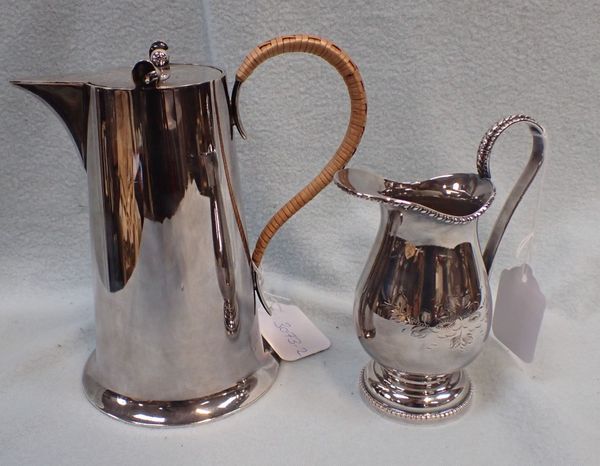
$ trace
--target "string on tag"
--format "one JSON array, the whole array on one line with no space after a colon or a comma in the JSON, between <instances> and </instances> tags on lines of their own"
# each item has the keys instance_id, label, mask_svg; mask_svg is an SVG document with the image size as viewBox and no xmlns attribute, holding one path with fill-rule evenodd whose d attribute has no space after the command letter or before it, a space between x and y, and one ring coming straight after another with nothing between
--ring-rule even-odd
<instances>
[{"instance_id":1,"label":"string on tag","mask_svg":"<svg viewBox=\"0 0 600 466\"><path fill-rule=\"evenodd\" d=\"M526 284L527 278L525 271L525 265L530 262L532 253L533 245L534 234L535 224L535 220L534 218L532 227L532 231L525 236L519 244L516 251L516 258L522 262L521 269L521 281ZM526 250L526 254L522 253ZM525 258L522 257L525 256Z\"/></svg>"},{"instance_id":2,"label":"string on tag","mask_svg":"<svg viewBox=\"0 0 600 466\"><path fill-rule=\"evenodd\" d=\"M270 292L264 292L264 295L270 300L275 303L290 303L291 299L287 297L274 294Z\"/></svg>"}]
</instances>

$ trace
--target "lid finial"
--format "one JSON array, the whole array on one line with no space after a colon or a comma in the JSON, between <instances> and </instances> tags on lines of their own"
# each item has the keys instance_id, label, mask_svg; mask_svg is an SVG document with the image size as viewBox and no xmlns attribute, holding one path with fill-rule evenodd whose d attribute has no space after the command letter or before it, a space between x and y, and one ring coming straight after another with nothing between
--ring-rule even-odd
<instances>
[{"instance_id":1,"label":"lid finial","mask_svg":"<svg viewBox=\"0 0 600 466\"><path fill-rule=\"evenodd\" d=\"M156 67L161 68L168 67L169 65L168 45L162 41L156 41L150 46L149 53L149 59Z\"/></svg>"},{"instance_id":2,"label":"lid finial","mask_svg":"<svg viewBox=\"0 0 600 466\"><path fill-rule=\"evenodd\" d=\"M149 60L142 60L135 65L132 71L132 77L137 86L148 87L157 87L163 81L169 78L169 72L170 68L169 64L168 45L162 41L156 41L150 46L149 53Z\"/></svg>"}]
</instances>

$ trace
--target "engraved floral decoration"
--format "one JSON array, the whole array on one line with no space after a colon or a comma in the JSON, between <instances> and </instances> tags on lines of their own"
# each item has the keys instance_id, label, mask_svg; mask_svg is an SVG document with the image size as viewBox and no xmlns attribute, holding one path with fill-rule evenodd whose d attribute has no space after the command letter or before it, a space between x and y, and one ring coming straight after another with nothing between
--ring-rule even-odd
<instances>
[{"instance_id":1,"label":"engraved floral decoration","mask_svg":"<svg viewBox=\"0 0 600 466\"><path fill-rule=\"evenodd\" d=\"M447 305L451 309L460 310L461 317L457 312L448 311L446 307L446 314L452 314L440 322L436 327L432 328L432 333L436 334L440 340L449 340L449 347L455 350L464 351L475 341L474 330L482 330L480 303L479 299L473 299L469 293L465 293L462 297L449 297ZM474 321L478 323L473 327Z\"/></svg>"},{"instance_id":2,"label":"engraved floral decoration","mask_svg":"<svg viewBox=\"0 0 600 466\"><path fill-rule=\"evenodd\" d=\"M481 313L478 311L466 318L458 318L452 322L448 321L441 324L432 330L440 339L449 340L449 348L464 351L468 346L472 344L474 340L473 329L470 324L471 322L476 321L480 318ZM478 324L475 328L480 328L482 324Z\"/></svg>"},{"instance_id":3,"label":"engraved floral decoration","mask_svg":"<svg viewBox=\"0 0 600 466\"><path fill-rule=\"evenodd\" d=\"M462 296L448 296L444 303L436 305L433 312L425 309L419 312L419 318L415 318L411 312L411 308L405 295L400 293L394 298L395 304L385 300L378 308L379 314L388 319L405 324L410 327L410 335L415 338L424 338L430 335L435 335L437 340L426 343L425 349L434 349L439 347L439 340L448 341L447 345L451 350L465 351L480 336L485 332L481 319L482 315L482 303L467 293ZM433 316L437 317L437 323L431 326L431 323Z\"/></svg>"}]
</instances>

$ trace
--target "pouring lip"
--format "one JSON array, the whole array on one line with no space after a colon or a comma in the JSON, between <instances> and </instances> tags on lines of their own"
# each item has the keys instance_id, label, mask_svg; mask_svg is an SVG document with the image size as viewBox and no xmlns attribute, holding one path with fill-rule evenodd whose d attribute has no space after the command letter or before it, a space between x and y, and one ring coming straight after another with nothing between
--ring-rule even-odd
<instances>
[{"instance_id":1,"label":"pouring lip","mask_svg":"<svg viewBox=\"0 0 600 466\"><path fill-rule=\"evenodd\" d=\"M465 224L474 221L487 211L494 199L496 193L494 185L489 179L480 177L476 174L468 173L458 173L440 176L423 181L413 182L399 182L387 179L362 169L346 168L337 172L334 176L334 182L340 189L353 196L424 215L438 221L448 224ZM473 210L462 214L452 213L435 208L413 200L409 200L393 195L394 190L403 192L416 191L430 184L439 185L445 190L451 181L454 187L460 180L470 182L476 190L480 191L478 195L461 191L462 199L473 201L478 205ZM452 192L459 192L458 187Z\"/></svg>"}]
</instances>

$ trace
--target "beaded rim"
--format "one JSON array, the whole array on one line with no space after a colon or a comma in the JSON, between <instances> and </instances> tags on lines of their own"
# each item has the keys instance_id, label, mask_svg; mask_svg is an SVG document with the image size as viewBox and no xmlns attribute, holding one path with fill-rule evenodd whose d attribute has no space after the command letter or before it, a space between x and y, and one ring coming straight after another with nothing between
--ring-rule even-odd
<instances>
[{"instance_id":1,"label":"beaded rim","mask_svg":"<svg viewBox=\"0 0 600 466\"><path fill-rule=\"evenodd\" d=\"M366 403L379 414L383 415L387 417L406 422L424 424L422 423L440 422L450 418L454 418L464 413L471 403L474 389L471 381L470 383L468 393L465 398L458 406L444 410L438 413L426 413L420 414L407 412L400 409L389 406L374 398L365 385L364 378L366 367L364 367L361 372L359 382L359 386L361 394Z\"/></svg>"},{"instance_id":2,"label":"beaded rim","mask_svg":"<svg viewBox=\"0 0 600 466\"><path fill-rule=\"evenodd\" d=\"M502 133L515 123L524 122L528 123L532 132L535 134L543 135L544 131L543 127L531 117L525 114L515 114L506 117L494 124L484 135L478 147L476 164L479 176L487 179L491 178L490 159L492 149L496 141Z\"/></svg>"},{"instance_id":3,"label":"beaded rim","mask_svg":"<svg viewBox=\"0 0 600 466\"><path fill-rule=\"evenodd\" d=\"M416 203L390 197L384 198L377 196L368 195L355 191L340 183L335 182L337 186L348 194L364 199L401 208L405 210L425 215L429 217L447 224L465 224L477 219L488 210L496 195L496 188L492 185L491 187L492 191L489 197L483 205L475 212L471 214L463 216L457 216L446 214ZM387 182L399 184L392 180L384 179Z\"/></svg>"}]
</instances>

